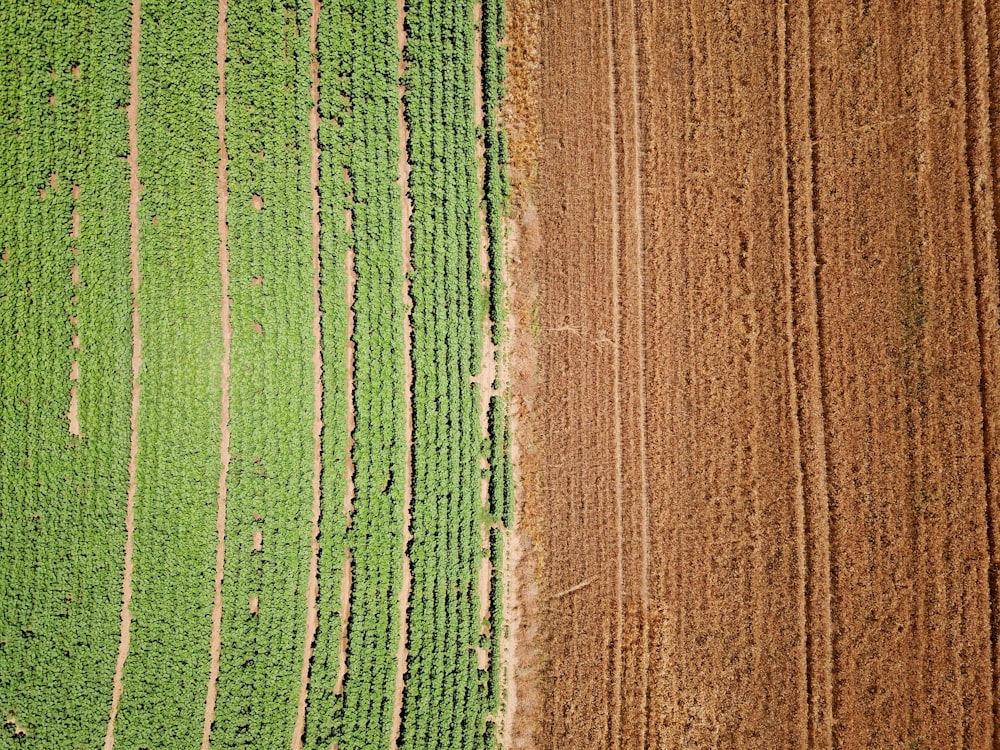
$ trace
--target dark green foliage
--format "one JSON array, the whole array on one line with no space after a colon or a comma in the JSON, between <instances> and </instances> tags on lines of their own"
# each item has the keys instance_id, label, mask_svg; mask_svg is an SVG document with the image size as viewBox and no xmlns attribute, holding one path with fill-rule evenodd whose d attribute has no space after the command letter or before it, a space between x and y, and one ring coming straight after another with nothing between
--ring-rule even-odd
<instances>
[{"instance_id":1,"label":"dark green foliage","mask_svg":"<svg viewBox=\"0 0 1000 750\"><path fill-rule=\"evenodd\" d=\"M313 372L314 269L312 248L309 122L310 98L309 1L229 0L226 123L229 198L227 214L232 328L231 373L231 460L228 479L221 658L215 721L211 739L213 748L273 748L289 746L296 717L305 631L306 589L311 555L314 403ZM251 613L250 599L258 598L258 612ZM261 548L255 551L255 534L260 534Z\"/></svg>"},{"instance_id":2,"label":"dark green foliage","mask_svg":"<svg viewBox=\"0 0 1000 750\"><path fill-rule=\"evenodd\" d=\"M120 0L71 0L34 4L0 3L0 562L0 747L47 748L98 747L104 736L117 651L121 601L125 502L129 448L130 320L128 206L126 117L121 105L127 100L128 5ZM69 434L70 386L76 386L81 435ZM70 237L74 208L79 214L79 236ZM80 380L70 382L72 361L79 363ZM79 283L74 285L72 266L78 266ZM79 336L80 349L71 348L72 336Z\"/></svg>"},{"instance_id":3,"label":"dark green foliage","mask_svg":"<svg viewBox=\"0 0 1000 750\"><path fill-rule=\"evenodd\" d=\"M504 312L502 275L504 214L509 193L509 183L506 169L507 155L506 133L500 122L500 115L505 92L506 48L501 44L505 25L505 10L503 0L482 0L481 43L485 166L484 175L484 188L489 259L489 315L492 325L491 335L494 344L499 345L502 338Z\"/></svg>"}]
</instances>

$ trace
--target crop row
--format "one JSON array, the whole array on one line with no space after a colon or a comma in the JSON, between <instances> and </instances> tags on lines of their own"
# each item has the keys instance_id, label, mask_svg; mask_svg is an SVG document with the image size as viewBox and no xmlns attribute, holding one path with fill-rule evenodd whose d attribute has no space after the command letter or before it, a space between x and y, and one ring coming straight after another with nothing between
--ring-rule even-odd
<instances>
[{"instance_id":1,"label":"crop row","mask_svg":"<svg viewBox=\"0 0 1000 750\"><path fill-rule=\"evenodd\" d=\"M484 142L485 167L483 188L486 212L486 228L488 236L489 270L489 313L493 343L497 345L501 344L504 313L503 294L504 220L509 188L506 166L509 159L507 134L500 121L501 110L505 95L506 47L502 43L505 27L505 5L503 0L482 0L481 40Z\"/></svg>"},{"instance_id":2,"label":"crop row","mask_svg":"<svg viewBox=\"0 0 1000 750\"><path fill-rule=\"evenodd\" d=\"M220 158L214 112L218 84L215 35L205 30L213 28L218 6L209 0L143 0L141 19L140 90L138 117L138 148L141 183L139 312L143 359L140 385L138 483L135 499L134 562L131 644L124 670L124 688L116 728L117 747L192 748L201 736L208 677L215 565L217 494L220 468L221 340L221 292L216 169Z\"/></svg>"},{"instance_id":3,"label":"crop row","mask_svg":"<svg viewBox=\"0 0 1000 750\"><path fill-rule=\"evenodd\" d=\"M486 715L486 690L476 662L481 630L477 585L481 548L479 393L471 378L480 368L483 305L479 261L479 189L476 166L473 102L474 9L469 1L416 0L407 4L407 69L405 103L410 132L412 219L412 263L414 399L412 594L409 626L409 655L401 743L403 748L475 748L482 742Z\"/></svg>"},{"instance_id":4,"label":"crop row","mask_svg":"<svg viewBox=\"0 0 1000 750\"><path fill-rule=\"evenodd\" d=\"M324 298L338 303L344 293L339 269L348 248L353 250L355 281L353 305L354 323L353 400L355 424L352 450L354 493L349 526L340 515L344 496L325 493L321 547L321 617L312 669L307 725L306 747L351 749L388 746L391 730L397 647L400 629L397 600L402 583L403 551L403 507L405 471L404 324L400 189L396 181L400 145L397 132L399 56L394 5L370 0L341 0L324 4L320 22L322 176L324 269L333 268L333 277L324 280ZM336 694L340 630L339 587L344 544L350 551L352 565L345 679L342 694ZM326 371L327 388L339 388L343 382L342 370L335 368ZM338 413L327 429L342 429ZM350 232L342 219L345 208L351 215ZM337 462L326 473L342 470Z\"/></svg>"},{"instance_id":5,"label":"crop row","mask_svg":"<svg viewBox=\"0 0 1000 750\"><path fill-rule=\"evenodd\" d=\"M118 645L128 454L131 367L127 139L129 0L72 0L37 15L0 7L0 115L0 324L15 334L0 338L0 557L9 568L0 585L0 739L23 733L37 748L94 747L103 739ZM309 0L229 0L226 122L231 318L231 459L228 476L221 660L212 744L217 747L280 747L290 740L299 688L310 550L313 466L313 274L311 237ZM482 294L473 101L473 18L471 1L418 0L407 7L406 91L412 207L413 522L409 644L401 748L476 748L496 741L486 716L498 707L502 534L490 533L494 564L489 639L482 637L476 586L481 555L480 459L490 463L490 519L510 520L509 433L501 400L491 401L489 441L480 440L478 386L470 380L481 366L483 316L488 308L498 338L505 142L497 117L502 89L502 3L484 1L483 24L487 225L492 283L488 305ZM309 749L387 747L391 731L402 577L405 464L404 306L398 159L399 55L395 6L372 0L327 0L319 21L323 412L318 624L311 666L305 745ZM200 740L209 674L219 472L222 336L217 180L216 1L142 0L139 121L141 386L131 638L116 729L116 747L191 748ZM341 576L348 549L352 562L345 680L340 690ZM475 648L486 644L493 652L488 670L478 670ZM354 354L350 385L346 370L349 303ZM353 466L352 511L344 513L347 466ZM347 301L346 258L353 257L354 298ZM348 440L348 387L352 387L355 429Z\"/></svg>"},{"instance_id":6,"label":"crop row","mask_svg":"<svg viewBox=\"0 0 1000 750\"><path fill-rule=\"evenodd\" d=\"M232 336L230 390L231 406L221 653L215 720L211 738L213 748L288 747L295 723L306 618L306 589L311 555L314 397L313 368L313 283L309 124L310 94L309 1L278 4L260 0L229 0L226 76L226 136L229 196L227 210Z\"/></svg>"},{"instance_id":7,"label":"crop row","mask_svg":"<svg viewBox=\"0 0 1000 750\"><path fill-rule=\"evenodd\" d=\"M17 3L0 4L0 434L0 677L0 746L19 744L41 749L89 746L105 732L118 641L125 500L129 449L129 260L126 120L120 105L127 96L128 14L125 1L79 0L48 7L45 14L27 12Z\"/></svg>"}]
</instances>

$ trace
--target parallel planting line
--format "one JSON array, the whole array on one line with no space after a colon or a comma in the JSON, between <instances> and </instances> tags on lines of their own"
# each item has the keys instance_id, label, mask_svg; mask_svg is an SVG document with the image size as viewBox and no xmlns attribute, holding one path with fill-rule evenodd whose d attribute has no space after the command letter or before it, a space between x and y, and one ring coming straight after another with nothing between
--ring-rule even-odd
<instances>
[{"instance_id":1,"label":"parallel planting line","mask_svg":"<svg viewBox=\"0 0 1000 750\"><path fill-rule=\"evenodd\" d=\"M997 746L997 733L1000 728L1000 627L1000 557L1000 520L996 517L1000 511L1000 479L995 461L991 457L987 472L987 512L989 543L991 610L991 653L993 700L993 747ZM993 202L993 227L1000 225L1000 203L996 196L1000 158L1000 140L996 136L992 126L1000 114L1000 47L997 42L1000 35L1000 8L994 3L986 3L988 68L989 72L988 113L990 159L989 163L990 189ZM984 424L985 454L992 457L1000 450L1000 427L994 419ZM999 259L998 248L995 244L992 253L983 259L990 273L991 287L996 289ZM988 407L993 415L997 413L1000 390L997 382L987 383ZM996 363L996 344L991 348L993 372L1000 378L1000 363Z\"/></svg>"},{"instance_id":2,"label":"parallel planting line","mask_svg":"<svg viewBox=\"0 0 1000 750\"><path fill-rule=\"evenodd\" d=\"M353 250L351 156L347 145L352 137L354 106L353 64L359 56L359 42L349 7L335 1L322 2L316 13L316 50L320 85L317 111L320 215L320 276L322 351L322 442L320 544L317 566L317 627L311 646L308 688L302 747L312 750L328 750L332 745L346 750L361 745L351 735L355 725L345 710L351 686L347 685L347 645L352 592L352 555L347 539L352 522L355 464L353 460L356 405L354 401L354 301L356 285ZM358 658L351 661L354 669L365 666ZM310 70L310 89L314 81Z\"/></svg>"},{"instance_id":3,"label":"parallel planting line","mask_svg":"<svg viewBox=\"0 0 1000 750\"><path fill-rule=\"evenodd\" d=\"M786 246L786 261L784 269L787 312L785 323L787 344L787 375L789 383L789 405L792 424L791 437L792 460L795 464L796 476L795 490L796 494L797 560L800 575L798 586L800 603L798 615L802 650L799 668L802 691L800 698L800 710L803 716L800 738L802 748L809 748L810 726L811 686L808 659L810 641L808 624L807 585L808 580L805 479L801 441L799 394L800 385L796 370L795 300L793 260L793 237L791 199L793 165L788 142L792 138L789 109L790 85L787 24L788 4L786 0L782 5L777 17L778 31L777 49L778 55L779 107L782 129L782 156L785 167L782 173L784 228L784 239Z\"/></svg>"},{"instance_id":4,"label":"parallel planting line","mask_svg":"<svg viewBox=\"0 0 1000 750\"><path fill-rule=\"evenodd\" d=\"M795 128L796 137L791 141L793 177L791 189L794 260L795 295L803 342L796 355L802 358L797 364L805 429L801 433L802 466L806 479L804 487L806 502L804 523L808 545L806 592L808 624L811 635L809 652L810 746L825 750L832 748L836 707L834 692L834 630L832 620L833 591L832 572L832 525L827 478L827 450L826 399L822 343L822 304L815 215L819 197L816 171L818 142L816 132L814 35L811 0L795 0L795 12L788 12L789 66L788 126Z\"/></svg>"},{"instance_id":5,"label":"parallel planting line","mask_svg":"<svg viewBox=\"0 0 1000 750\"><path fill-rule=\"evenodd\" d=\"M130 650L123 672L124 689L115 726L115 744L124 748L156 747L160 750L187 750L198 746L204 719L209 671L218 502L221 335L219 323L218 192L214 167L218 158L213 107L205 107L200 93L217 90L216 38L201 33L191 19L216 18L215 0L142 0L142 41L139 67L140 107L137 124L142 188L139 209L141 239L139 311L143 325L139 446L135 506L134 559ZM128 227L126 210L120 228Z\"/></svg>"},{"instance_id":6,"label":"parallel planting line","mask_svg":"<svg viewBox=\"0 0 1000 750\"><path fill-rule=\"evenodd\" d=\"M219 158L217 183L218 203L219 263L221 282L221 316L222 338L220 443L220 468L218 496L216 565L210 653L211 659L201 749L209 750L212 726L214 722L221 649L222 589L225 555L226 500L230 441L230 397L229 390L232 330L230 318L228 232L226 217L228 205L228 156L225 139L226 105L225 70L227 50L227 0L218 0L217 63L219 82L216 110L216 121L218 129Z\"/></svg>"},{"instance_id":7,"label":"parallel planting line","mask_svg":"<svg viewBox=\"0 0 1000 750\"><path fill-rule=\"evenodd\" d=\"M346 242L344 258L346 326L345 343L345 379L346 425L345 478L343 505L345 528L350 530L356 492L354 479L355 471L353 456L355 442L354 433L356 427L355 384L355 309L357 278L354 241ZM337 678L334 693L338 696L342 695L347 672L347 653L352 587L352 560L350 549L346 547L340 582L340 628ZM346 204L343 211L345 231L350 234L353 228L351 208Z\"/></svg>"},{"instance_id":8,"label":"parallel planting line","mask_svg":"<svg viewBox=\"0 0 1000 750\"><path fill-rule=\"evenodd\" d=\"M403 320L404 406L405 411L404 436L406 454L404 468L402 557L403 573L398 602L400 630L396 658L396 669L390 749L397 750L399 741L408 652L408 612L412 586L412 570L407 549L412 539L413 427L413 374L412 351L413 334L411 318L413 306L408 277L412 270L411 255L411 224L412 206L409 194L410 165L408 156L409 130L406 119L404 78L406 70L405 54L407 41L405 0L396 0L397 20L396 24L397 42L400 54L398 70L399 86L399 99L397 127L399 143L398 173L401 205L401 242L404 308Z\"/></svg>"},{"instance_id":9,"label":"parallel planting line","mask_svg":"<svg viewBox=\"0 0 1000 750\"><path fill-rule=\"evenodd\" d=\"M647 412L645 348L645 305L640 303L637 358L638 362L639 449L641 512L642 564L641 599L642 613L642 683L641 708L643 724L642 747L646 747L648 743L649 718L648 711L650 658L649 596L650 550L649 517L649 485L647 469L647 431L646 418ZM638 13L633 0L631 7L632 22L630 26L630 58L632 101L632 114L634 215L637 259L636 266L636 283L641 299L645 299L644 271L643 195L642 186L642 141L640 117L638 30Z\"/></svg>"},{"instance_id":10,"label":"parallel planting line","mask_svg":"<svg viewBox=\"0 0 1000 750\"><path fill-rule=\"evenodd\" d=\"M138 450L138 423L140 394L139 377L142 364L141 339L138 295L141 282L139 246L140 232L138 212L140 185L138 154L139 65L141 20L141 0L132 0L129 75L128 136L130 251L131 327L132 350L131 369L130 444L125 518L126 536L119 650L115 670L111 705L104 743L104 750L113 750L115 725L123 688L123 673L130 646L131 634L131 609L133 566L134 506L137 484Z\"/></svg>"},{"instance_id":11,"label":"parallel planting line","mask_svg":"<svg viewBox=\"0 0 1000 750\"><path fill-rule=\"evenodd\" d=\"M624 521L623 432L621 402L621 335L620 264L621 260L619 183L618 168L618 125L613 6L611 0L604 0L607 29L608 99L609 105L610 189L612 199L611 243L613 248L612 273L614 361L614 379L613 389L615 433L615 480L617 555L616 574L617 588L615 652L613 672L613 689L609 747L620 747L623 704L622 695L623 672L624 602Z\"/></svg>"},{"instance_id":12,"label":"parallel planting line","mask_svg":"<svg viewBox=\"0 0 1000 750\"><path fill-rule=\"evenodd\" d=\"M483 15L482 0L476 0L473 11L474 25L474 122L480 135L476 140L476 158L479 189L479 260L484 291L488 292L491 285L489 247L489 224L485 199L485 142L483 80ZM477 587L479 601L480 637L485 638L491 636L491 581L493 574L490 536L491 525L490 480L488 472L501 471L501 466L493 466L485 455L480 463L483 474L480 483L480 505L482 517L480 524L480 540L483 553L479 568ZM494 323L491 317L491 310L488 306L483 318L480 335L483 343L478 374L474 378L479 388L479 417L480 437L486 445L490 438L490 403L495 392L497 347L491 335ZM495 656L480 644L477 648L478 665L481 670L488 670Z\"/></svg>"},{"instance_id":13,"label":"parallel planting line","mask_svg":"<svg viewBox=\"0 0 1000 750\"><path fill-rule=\"evenodd\" d=\"M320 156L319 139L319 91L318 26L321 9L320 0L311 0L311 11L309 23L309 40L312 107L309 114L310 171L310 189L312 204L311 220L313 260L313 295L314 311L312 331L314 339L313 368L314 406L312 491L313 495L312 516L311 556L307 589L307 614L300 689L296 721L292 737L291 750L301 750L304 736L310 667L318 623L319 547L321 504L322 448L323 423L322 418L323 401L322 314L320 290L321 272L319 169Z\"/></svg>"}]
</instances>

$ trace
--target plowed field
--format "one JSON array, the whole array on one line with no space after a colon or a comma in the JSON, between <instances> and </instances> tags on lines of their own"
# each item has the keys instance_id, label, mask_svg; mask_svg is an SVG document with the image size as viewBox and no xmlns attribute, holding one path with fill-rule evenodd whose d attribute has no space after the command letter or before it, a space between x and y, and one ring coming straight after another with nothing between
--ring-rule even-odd
<instances>
[{"instance_id":1,"label":"plowed field","mask_svg":"<svg viewBox=\"0 0 1000 750\"><path fill-rule=\"evenodd\" d=\"M519 748L996 748L997 465L1000 370L995 188L1000 142L992 130L1000 97L1000 6L984 2L840 3L829 0L662 2L593 0L512 2L511 129L520 219L511 267L520 343L533 342L511 369L520 397L515 416L523 493L518 502L539 590L533 604L535 665L521 663ZM538 13L534 38L521 13Z\"/></svg>"}]
</instances>

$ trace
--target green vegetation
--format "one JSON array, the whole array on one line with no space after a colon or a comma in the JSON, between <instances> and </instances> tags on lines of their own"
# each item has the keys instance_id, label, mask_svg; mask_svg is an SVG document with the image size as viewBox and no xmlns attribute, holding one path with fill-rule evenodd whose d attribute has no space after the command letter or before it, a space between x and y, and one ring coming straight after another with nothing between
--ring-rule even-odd
<instances>
[{"instance_id":1,"label":"green vegetation","mask_svg":"<svg viewBox=\"0 0 1000 750\"><path fill-rule=\"evenodd\" d=\"M144 188L139 206L142 280L139 291L143 360L140 388L138 488L135 501L133 624L130 650L124 672L124 690L116 728L117 745L127 748L190 749L201 737L208 676L215 564L217 495L220 465L221 343L221 293L216 169L220 160L214 111L218 86L215 33L216 4L207 0L143 0L138 123L140 176Z\"/></svg>"},{"instance_id":2,"label":"green vegetation","mask_svg":"<svg viewBox=\"0 0 1000 750\"><path fill-rule=\"evenodd\" d=\"M229 255L232 338L231 365L231 458L228 479L221 658L215 724L212 735L213 748L287 747L295 724L304 639L313 493L313 267L308 116L310 107L309 2L276 5L268 0L230 0L228 7L227 118Z\"/></svg>"},{"instance_id":3,"label":"green vegetation","mask_svg":"<svg viewBox=\"0 0 1000 750\"><path fill-rule=\"evenodd\" d=\"M310 121L313 61L320 74L320 279L323 404L318 628L313 646L304 741L307 750L364 750L390 745L400 628L406 464L404 351L411 344L413 394L411 591L400 748L494 748L499 707L503 539L513 511L508 421L502 397L491 398L486 440L480 433L480 372L485 316L498 343L502 332L502 258L506 141L499 120L504 68L502 1L482 3L484 130L477 134L473 109L475 33L472 1L415 0L407 5L405 103L410 143L399 143L400 69L396 4L369 0L323 0L316 60L310 50L311 0L229 0L226 123L231 321L230 431L220 673L211 740L213 748L286 747L295 725L305 633L313 501L314 319ZM0 6L0 330L0 455L0 746L59 750L102 746L119 643L130 438L132 356L127 122L131 0L45 0L26 12L14 2ZM219 239L216 0L142 0L139 110L141 371L131 639L114 736L118 749L188 750L201 742L209 676L219 480L223 344ZM411 312L405 305L399 160L405 146L411 166ZM494 564L486 633L476 583L484 553ZM486 205L489 269L480 268L480 199ZM342 570L351 558L350 616L341 607ZM484 185L477 178L476 137L486 148ZM340 639L347 624L346 677L340 685ZM486 459L490 506L484 511L480 494ZM486 669L479 669L476 648L492 652ZM357 283L348 301L347 259ZM489 525L488 553L480 534Z\"/></svg>"},{"instance_id":4,"label":"green vegetation","mask_svg":"<svg viewBox=\"0 0 1000 750\"><path fill-rule=\"evenodd\" d=\"M48 6L45 14L27 12L18 2L0 5L0 561L0 746L59 750L96 745L107 723L120 623L125 500L129 449L130 322L128 203L126 118L120 105L127 100L128 10L125 1L69 1ZM75 387L80 435L70 434L71 387ZM79 217L79 235L71 238L74 209ZM74 361L79 369L79 380L69 380Z\"/></svg>"},{"instance_id":5,"label":"green vegetation","mask_svg":"<svg viewBox=\"0 0 1000 750\"><path fill-rule=\"evenodd\" d=\"M345 529L341 516L342 494L325 494L322 537L321 618L312 673L306 747L324 749L335 743L343 750L389 745L399 626L397 600L402 582L402 512L405 469L403 349L403 289L400 192L397 182L398 145L398 55L395 6L370 0L346 0L324 4L320 37L322 130L324 220L331 220L330 231L324 233L324 272L339 273L347 246L353 246L356 276L353 386L355 417L353 458L355 490L350 527ZM353 559L346 678L341 696L335 694L339 656L339 584L344 542ZM342 292L337 275L330 284L324 281L324 299L337 303ZM328 387L338 388L343 376L336 370L327 374ZM348 233L341 217L345 207L351 211L352 232ZM326 474L341 470L335 463Z\"/></svg>"},{"instance_id":6,"label":"green vegetation","mask_svg":"<svg viewBox=\"0 0 1000 750\"><path fill-rule=\"evenodd\" d=\"M480 367L483 305L479 261L479 214L473 109L473 70L474 32L472 3L419 0L407 5L407 41L406 112L410 128L411 194L413 203L412 262L414 397L414 476L413 539L410 550L413 574L409 638L409 658L401 742L403 748L475 748L482 740L485 731L486 691L478 673L475 649L481 640L477 580L481 552L479 393L469 379Z\"/></svg>"}]
</instances>

